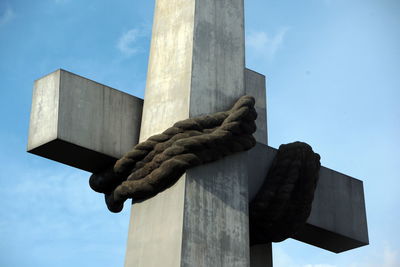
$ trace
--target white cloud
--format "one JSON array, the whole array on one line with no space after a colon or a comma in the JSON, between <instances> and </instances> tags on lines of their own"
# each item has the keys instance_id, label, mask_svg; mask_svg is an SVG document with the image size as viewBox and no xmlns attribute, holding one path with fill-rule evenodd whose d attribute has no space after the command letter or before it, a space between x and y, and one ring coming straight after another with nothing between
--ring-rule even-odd
<instances>
[{"instance_id":1,"label":"white cloud","mask_svg":"<svg viewBox=\"0 0 400 267\"><path fill-rule=\"evenodd\" d=\"M285 37L289 29L288 27L284 27L279 30L275 35L271 35L263 31L250 31L246 38L246 44L251 52L259 56L262 56L266 58L271 59L275 56L282 45Z\"/></svg>"},{"instance_id":2,"label":"white cloud","mask_svg":"<svg viewBox=\"0 0 400 267\"><path fill-rule=\"evenodd\" d=\"M400 260L398 256L398 252L393 250L388 246L386 246L384 250L383 261L383 267L396 267L400 266Z\"/></svg>"},{"instance_id":3,"label":"white cloud","mask_svg":"<svg viewBox=\"0 0 400 267\"><path fill-rule=\"evenodd\" d=\"M2 200L0 214L0 228L2 256L0 262L6 262L5 266L53 266L55 262L63 261L63 266L78 265L65 263L81 257L83 267L91 265L85 262L86 258L101 258L106 262L118 261L118 264L112 264L108 266L121 266L124 252L129 219L129 205L119 214L114 214L108 211L104 202L104 196L91 190L88 184L89 173L70 168L66 166L54 165L50 167L36 163L31 158L28 165L21 156L10 162L9 156L6 165L0 171L0 193ZM20 251L26 251L24 257L20 258ZM3 152L0 152L0 158L3 158ZM14 264L6 264L10 261ZM29 264L25 263L28 259Z\"/></svg>"},{"instance_id":4,"label":"white cloud","mask_svg":"<svg viewBox=\"0 0 400 267\"><path fill-rule=\"evenodd\" d=\"M108 211L104 201L104 196L91 190L88 184L89 173L64 167L56 166L55 168L41 169L36 169L28 167L17 170L13 168L6 172L0 171L0 177L8 177L7 173L13 173L13 180L0 180L0 193L4 198L0 212L0 234L5 235L10 238L12 231L18 231L13 235L19 243L25 238L32 242L38 238L50 239L54 238L61 239L67 239L72 235L77 237L88 238L99 234L103 231L120 234L120 229L126 229L129 219L129 204L120 215L115 215Z\"/></svg>"},{"instance_id":5,"label":"white cloud","mask_svg":"<svg viewBox=\"0 0 400 267\"><path fill-rule=\"evenodd\" d=\"M279 247L274 247L273 252L273 265L277 267L339 267L335 265L325 264L299 264L281 248Z\"/></svg>"},{"instance_id":6,"label":"white cloud","mask_svg":"<svg viewBox=\"0 0 400 267\"><path fill-rule=\"evenodd\" d=\"M358 262L351 264L350 267L399 267L400 265L399 251L394 250L390 245L386 244L381 251L376 251L375 249L374 253L370 253L367 257L363 259Z\"/></svg>"},{"instance_id":7,"label":"white cloud","mask_svg":"<svg viewBox=\"0 0 400 267\"><path fill-rule=\"evenodd\" d=\"M29 196L30 202L34 206L56 211L60 209L78 214L78 213L95 212L105 208L102 198L98 202L97 195L89 189L87 180L90 174L70 169L69 173L53 173L48 170L40 170L30 169L25 173L18 173L19 179L12 184L13 188L6 188L11 185L4 185L0 192L5 195L9 194L15 196L15 202L10 201L9 205L17 207L21 204L20 202L25 196Z\"/></svg>"},{"instance_id":8,"label":"white cloud","mask_svg":"<svg viewBox=\"0 0 400 267\"><path fill-rule=\"evenodd\" d=\"M3 14L0 15L0 26L4 25L11 21L15 16L15 13L11 7L7 7Z\"/></svg>"},{"instance_id":9,"label":"white cloud","mask_svg":"<svg viewBox=\"0 0 400 267\"><path fill-rule=\"evenodd\" d=\"M137 46L137 42L139 37L142 36L142 35L138 29L131 29L126 32L122 34L117 43L117 47L119 51L123 54L127 56L130 56L138 52L139 50Z\"/></svg>"},{"instance_id":10,"label":"white cloud","mask_svg":"<svg viewBox=\"0 0 400 267\"><path fill-rule=\"evenodd\" d=\"M300 259L297 259L289 255L285 250L280 247L274 247L273 254L273 258L274 266L279 267L340 267L344 266L349 267L400 267L400 260L399 256L400 251L393 249L394 248L387 244L380 247L372 247L368 248L371 253L365 253L365 257L361 258L359 255L355 256L347 255L335 255L333 258L333 264L322 263L304 264L304 259L302 258L303 263L298 263ZM330 262L332 259L330 257Z\"/></svg>"}]
</instances>

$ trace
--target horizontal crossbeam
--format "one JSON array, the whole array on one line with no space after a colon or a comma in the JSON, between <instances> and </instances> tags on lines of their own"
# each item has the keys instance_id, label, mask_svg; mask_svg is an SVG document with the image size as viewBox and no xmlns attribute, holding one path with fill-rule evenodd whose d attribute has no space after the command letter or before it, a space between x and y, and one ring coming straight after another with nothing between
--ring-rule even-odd
<instances>
[{"instance_id":1,"label":"horizontal crossbeam","mask_svg":"<svg viewBox=\"0 0 400 267\"><path fill-rule=\"evenodd\" d=\"M71 166L90 172L96 172L111 164L121 157L138 142L143 104L143 100L128 94L82 77L61 69L35 81L33 94L28 143L28 152Z\"/></svg>"},{"instance_id":2,"label":"horizontal crossbeam","mask_svg":"<svg viewBox=\"0 0 400 267\"><path fill-rule=\"evenodd\" d=\"M300 241L331 251L337 253L363 246L369 244L363 186L363 182L325 167L321 167L319 175L319 180L314 197L311 213L306 224L293 238ZM249 151L248 161L249 169L249 200L251 201L255 196L267 175L268 171L278 150L263 144L257 143L255 147Z\"/></svg>"},{"instance_id":3,"label":"horizontal crossbeam","mask_svg":"<svg viewBox=\"0 0 400 267\"><path fill-rule=\"evenodd\" d=\"M28 146L29 152L90 172L94 172L111 164L129 150L137 143L143 104L143 100L63 70L59 70L36 81L34 89ZM327 168L322 167L320 171L320 178L316 191L311 214L304 228L296 234L295 239L336 253L359 247L368 244L368 237L363 188L363 182ZM248 152L249 188L249 202L253 199L264 180L277 150L261 143L257 143L256 147ZM260 75L246 69L247 82L251 88L258 88L265 80L261 80L252 86L250 82L258 81ZM259 142L266 142L266 126L261 120L257 123L261 126L256 137ZM265 111L265 104L259 103L260 112ZM264 100L265 96L257 97ZM265 120L264 115L259 118Z\"/></svg>"}]
</instances>

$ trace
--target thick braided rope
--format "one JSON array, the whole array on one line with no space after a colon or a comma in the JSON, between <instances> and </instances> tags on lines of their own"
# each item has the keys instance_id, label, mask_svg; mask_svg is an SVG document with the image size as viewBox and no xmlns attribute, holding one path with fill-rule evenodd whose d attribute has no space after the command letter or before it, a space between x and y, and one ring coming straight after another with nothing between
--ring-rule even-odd
<instances>
[{"instance_id":1,"label":"thick braided rope","mask_svg":"<svg viewBox=\"0 0 400 267\"><path fill-rule=\"evenodd\" d=\"M318 180L320 165L320 156L314 152L310 146L304 143L296 142L285 145L281 145L269 171L267 178L249 208L250 224L250 240L251 244L259 244L273 242L280 242L294 235L305 223L310 213L315 190Z\"/></svg>"},{"instance_id":2,"label":"thick braided rope","mask_svg":"<svg viewBox=\"0 0 400 267\"><path fill-rule=\"evenodd\" d=\"M107 207L113 212L118 212L122 210L124 203L129 197L137 201L147 199L161 192L175 183L187 169L202 164L214 161L231 154L252 148L256 142L252 135L256 129L255 121L257 114L254 108L255 99L250 96L242 96L235 104L231 110L189 119L178 122L161 134L152 136L144 142L138 144L111 168L101 173L93 174L90 179L90 185L93 190L105 194Z\"/></svg>"}]
</instances>

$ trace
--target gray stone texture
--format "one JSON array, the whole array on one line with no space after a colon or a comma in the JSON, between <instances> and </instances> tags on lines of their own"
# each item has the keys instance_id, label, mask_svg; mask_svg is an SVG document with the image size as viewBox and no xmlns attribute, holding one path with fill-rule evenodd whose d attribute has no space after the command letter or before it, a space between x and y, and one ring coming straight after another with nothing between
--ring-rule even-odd
<instances>
[{"instance_id":1,"label":"gray stone texture","mask_svg":"<svg viewBox=\"0 0 400 267\"><path fill-rule=\"evenodd\" d=\"M241 96L245 94L244 81L244 57L243 0L191 0L157 0L156 6L147 82L140 140L143 141L153 134L159 133L177 121L191 117L226 110ZM241 153L189 170L175 185L153 198L144 202L133 204L125 266L172 266L249 266L248 209L246 160L246 153Z\"/></svg>"},{"instance_id":2,"label":"gray stone texture","mask_svg":"<svg viewBox=\"0 0 400 267\"><path fill-rule=\"evenodd\" d=\"M304 228L293 238L333 252L338 253L369 244L363 185L362 181L343 174L328 168L322 167L320 171L320 178L315 195L311 213Z\"/></svg>"},{"instance_id":3,"label":"gray stone texture","mask_svg":"<svg viewBox=\"0 0 400 267\"><path fill-rule=\"evenodd\" d=\"M258 116L256 121L257 129L254 135L257 142L266 145L268 144L267 125L267 112L266 89L266 81L265 76L252 70L245 68L245 86L246 94L255 97L256 102L255 106ZM250 267L272 267L272 243L267 244L250 246ZM249 194L249 199L253 199L255 194L262 185L262 181L260 181L253 183L251 181L254 170L254 168L265 168L264 164L262 164L262 160L255 160L251 157L247 157L247 168L249 179L248 187L250 193L253 192L251 196ZM250 150L249 155L254 152Z\"/></svg>"},{"instance_id":4,"label":"gray stone texture","mask_svg":"<svg viewBox=\"0 0 400 267\"><path fill-rule=\"evenodd\" d=\"M111 164L134 146L138 140L143 100L101 84L63 70L58 70L36 81L34 86L27 152L42 156L68 165L91 172L95 172L104 167Z\"/></svg>"},{"instance_id":5,"label":"gray stone texture","mask_svg":"<svg viewBox=\"0 0 400 267\"><path fill-rule=\"evenodd\" d=\"M268 144L267 123L267 115L266 92L266 81L265 76L252 70L245 68L245 86L246 94L254 97L256 101L255 106L256 111L258 115L256 122L257 130L254 136L258 142L264 144Z\"/></svg>"},{"instance_id":6,"label":"gray stone texture","mask_svg":"<svg viewBox=\"0 0 400 267\"><path fill-rule=\"evenodd\" d=\"M324 167L321 167L319 181L315 193L311 213L304 228L301 229L293 238L306 243L337 253L369 244L368 238L366 214L364 200L363 185L362 181L356 179ZM254 163L248 167L252 171L249 175L249 201L253 198L257 192L266 176L277 150L261 144L257 144L254 148L249 151L249 163Z\"/></svg>"},{"instance_id":7,"label":"gray stone texture","mask_svg":"<svg viewBox=\"0 0 400 267\"><path fill-rule=\"evenodd\" d=\"M151 136L148 140L140 143L115 163L112 173L108 169L104 172L92 175L90 179L90 186L97 192L105 193L107 206L111 212L121 212L124 203L127 199L144 200L152 197L171 186L190 168L216 161L230 155L251 149L257 143L253 135L256 129L255 120L257 116L254 106L255 102L254 98L250 96L242 96L233 106L230 110L184 120L176 123L162 133Z\"/></svg>"},{"instance_id":8,"label":"gray stone texture","mask_svg":"<svg viewBox=\"0 0 400 267\"><path fill-rule=\"evenodd\" d=\"M254 246L248 251L248 201L254 197L266 176L276 150L268 146L265 93L265 76L244 68L243 0L190 0L156 0L156 6L148 74L145 101L108 87L65 71L59 70L36 81L34 88L28 146L29 152L91 172L95 172L119 158L137 143L139 130L141 142L169 127L176 121L199 115L225 110L240 96L247 94L255 96L258 114L256 138L259 143L250 151L228 157L216 162L191 169L169 189L146 201L134 203L132 209L125 266L250 266L255 267L272 265L270 244ZM311 214L305 227L293 238L335 252L339 252L369 244L362 182L358 180L326 168L322 167ZM143 119L140 126L143 105Z\"/></svg>"}]
</instances>

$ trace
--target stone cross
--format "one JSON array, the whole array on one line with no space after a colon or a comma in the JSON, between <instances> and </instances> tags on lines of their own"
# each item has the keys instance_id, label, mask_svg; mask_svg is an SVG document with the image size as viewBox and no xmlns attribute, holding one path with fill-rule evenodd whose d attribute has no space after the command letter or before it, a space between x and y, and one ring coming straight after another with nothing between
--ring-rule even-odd
<instances>
[{"instance_id":1,"label":"stone cross","mask_svg":"<svg viewBox=\"0 0 400 267\"><path fill-rule=\"evenodd\" d=\"M34 88L28 145L29 152L91 172L96 172L113 163L138 142L164 130L177 121L187 118L228 109L243 94L253 95L256 99L256 109L258 113L256 138L258 143L252 150L227 157L219 161L190 169L170 188L150 199L139 203L133 203L132 207L125 264L126 267L177 266L272 266L271 244L249 246L248 204L262 184L276 151L267 145L265 76L245 68L244 13L244 0L157 0L155 12L145 96L143 100L60 69L36 81ZM362 182L322 166L311 214L306 224L293 238L337 253L368 244L368 238Z\"/></svg>"}]
</instances>

